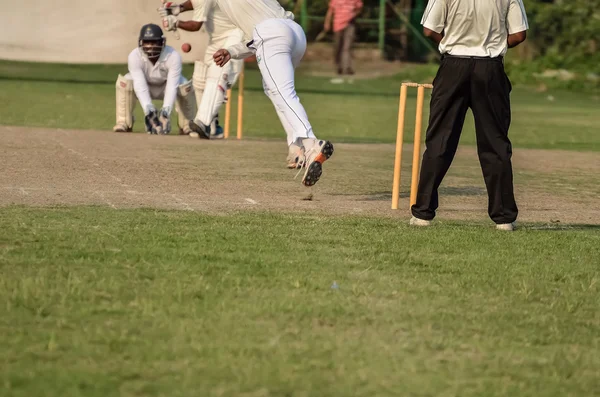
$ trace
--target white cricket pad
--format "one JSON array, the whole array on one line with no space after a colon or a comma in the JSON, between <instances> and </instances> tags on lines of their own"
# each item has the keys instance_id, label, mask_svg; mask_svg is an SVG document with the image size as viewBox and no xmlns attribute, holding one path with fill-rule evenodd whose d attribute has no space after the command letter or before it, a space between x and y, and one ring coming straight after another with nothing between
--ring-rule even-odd
<instances>
[{"instance_id":1,"label":"white cricket pad","mask_svg":"<svg viewBox=\"0 0 600 397\"><path fill-rule=\"evenodd\" d=\"M208 67L203 61L195 61L194 66L194 70L192 78L195 95L197 105L200 104L202 100L202 96L205 88L207 71Z\"/></svg>"},{"instance_id":2,"label":"white cricket pad","mask_svg":"<svg viewBox=\"0 0 600 397\"><path fill-rule=\"evenodd\" d=\"M188 81L178 86L177 94L176 109L178 115L178 125L185 133L189 133L191 130L189 124L194 118L197 109L196 98L194 92L193 81Z\"/></svg>"},{"instance_id":3,"label":"white cricket pad","mask_svg":"<svg viewBox=\"0 0 600 397\"><path fill-rule=\"evenodd\" d=\"M215 117L216 117L220 108L225 101L227 91L230 86L228 79L232 72L232 65L229 61L224 67L220 67L213 63L208 68L205 87L201 102L200 102L196 116L196 120L198 120L205 125L210 125Z\"/></svg>"},{"instance_id":4,"label":"white cricket pad","mask_svg":"<svg viewBox=\"0 0 600 397\"><path fill-rule=\"evenodd\" d=\"M126 131L131 130L133 126L133 112L135 105L135 97L133 85L133 81L126 78L119 73L116 83L116 124L113 130L123 129Z\"/></svg>"}]
</instances>

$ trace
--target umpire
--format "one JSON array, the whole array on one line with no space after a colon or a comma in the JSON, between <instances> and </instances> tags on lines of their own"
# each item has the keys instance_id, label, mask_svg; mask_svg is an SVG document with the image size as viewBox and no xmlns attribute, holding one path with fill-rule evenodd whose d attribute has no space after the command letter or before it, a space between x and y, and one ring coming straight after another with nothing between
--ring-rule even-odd
<instances>
[{"instance_id":1,"label":"umpire","mask_svg":"<svg viewBox=\"0 0 600 397\"><path fill-rule=\"evenodd\" d=\"M424 34L438 43L442 61L435 78L430 105L430 117L426 137L426 151L424 152L416 204L412 206L411 225L428 226L435 217L438 206L438 189L456 153L467 110L471 108L475 119L477 150L489 198L488 211L490 217L496 224L497 229L510 231L514 229L518 211L514 196L511 158L512 148L508 135L511 118L510 95L512 86L504 70L504 55L508 49L517 46L525 40L528 23L522 0L429 0L421 22L424 27Z\"/></svg>"}]
</instances>

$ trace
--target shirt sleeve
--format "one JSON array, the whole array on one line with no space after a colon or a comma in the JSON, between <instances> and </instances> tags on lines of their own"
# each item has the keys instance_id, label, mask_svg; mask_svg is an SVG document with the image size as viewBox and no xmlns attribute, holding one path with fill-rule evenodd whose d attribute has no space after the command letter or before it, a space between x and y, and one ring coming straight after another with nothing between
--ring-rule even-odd
<instances>
[{"instance_id":1,"label":"shirt sleeve","mask_svg":"<svg viewBox=\"0 0 600 397\"><path fill-rule=\"evenodd\" d=\"M134 90L137 98L138 99L146 116L151 110L154 110L145 74L142 68L142 61L138 49L130 53L128 57L128 69L133 81Z\"/></svg>"},{"instance_id":2,"label":"shirt sleeve","mask_svg":"<svg viewBox=\"0 0 600 397\"><path fill-rule=\"evenodd\" d=\"M193 12L193 20L197 22L206 22L209 14L214 7L215 3L215 0L192 0Z\"/></svg>"},{"instance_id":3,"label":"shirt sleeve","mask_svg":"<svg viewBox=\"0 0 600 397\"><path fill-rule=\"evenodd\" d=\"M363 8L364 5L362 0L356 0L355 9L355 10L359 10L359 9Z\"/></svg>"},{"instance_id":4,"label":"shirt sleeve","mask_svg":"<svg viewBox=\"0 0 600 397\"><path fill-rule=\"evenodd\" d=\"M180 80L181 80L182 70L182 61L181 57L177 51L173 50L168 59L167 64L168 68L168 72L163 103L163 108L167 108L171 111L174 105Z\"/></svg>"},{"instance_id":5,"label":"shirt sleeve","mask_svg":"<svg viewBox=\"0 0 600 397\"><path fill-rule=\"evenodd\" d=\"M446 21L447 9L446 0L429 0L428 4L424 12L421 22L422 26L437 33L441 33L444 30Z\"/></svg>"},{"instance_id":6,"label":"shirt sleeve","mask_svg":"<svg viewBox=\"0 0 600 397\"><path fill-rule=\"evenodd\" d=\"M529 29L528 20L526 14L524 5L522 0L510 0L506 21L507 21L507 29L509 34L514 34L520 32L525 31Z\"/></svg>"},{"instance_id":7,"label":"shirt sleeve","mask_svg":"<svg viewBox=\"0 0 600 397\"><path fill-rule=\"evenodd\" d=\"M244 41L231 46L227 48L228 53L229 52L232 59L244 59L249 57L256 53L255 49L247 45L245 39Z\"/></svg>"}]
</instances>

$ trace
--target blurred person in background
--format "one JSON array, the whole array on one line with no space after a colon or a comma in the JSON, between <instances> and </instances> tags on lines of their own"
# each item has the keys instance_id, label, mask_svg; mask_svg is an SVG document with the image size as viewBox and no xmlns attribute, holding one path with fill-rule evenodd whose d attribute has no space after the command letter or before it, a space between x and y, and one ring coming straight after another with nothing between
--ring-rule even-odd
<instances>
[{"instance_id":1,"label":"blurred person in background","mask_svg":"<svg viewBox=\"0 0 600 397\"><path fill-rule=\"evenodd\" d=\"M325 18L324 29L325 33L331 31L333 26L334 40L334 55L338 75L353 75L352 58L351 50L356 36L356 25L355 21L358 15L362 12L363 6L362 0L330 0L328 10Z\"/></svg>"}]
</instances>

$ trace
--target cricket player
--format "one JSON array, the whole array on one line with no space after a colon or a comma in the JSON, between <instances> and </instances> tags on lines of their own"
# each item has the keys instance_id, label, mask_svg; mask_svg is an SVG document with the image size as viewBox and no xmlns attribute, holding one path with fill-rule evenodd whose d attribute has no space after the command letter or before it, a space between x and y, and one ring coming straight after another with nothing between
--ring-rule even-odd
<instances>
[{"instance_id":1,"label":"cricket player","mask_svg":"<svg viewBox=\"0 0 600 397\"><path fill-rule=\"evenodd\" d=\"M214 62L219 66L224 66L233 59L244 59L255 54L262 77L266 95L270 98L276 109L287 135L288 146L294 145L303 151L305 159L301 166L307 168L301 182L306 186L312 186L320 179L322 172L322 164L333 155L334 148L331 142L317 139L305 111L295 90L294 73L306 50L306 38L303 30L294 20L293 14L284 10L282 6L275 0L202 0L204 3L202 20L211 19L211 14L217 9L225 15L233 25L241 29L244 35L242 41L220 49L213 55ZM195 119L190 125L193 130L201 134L209 134L210 126Z\"/></svg>"},{"instance_id":2,"label":"cricket player","mask_svg":"<svg viewBox=\"0 0 600 397\"><path fill-rule=\"evenodd\" d=\"M227 101L226 93L235 83L243 66L243 60L237 60L223 67L216 66L212 56L218 49L242 42L243 32L230 22L226 16L218 9L212 10L208 18L204 18L204 0L188 0L181 4L169 2L159 9L159 14L166 20L167 30L181 29L187 31L199 31L204 24L209 37L209 43L203 59L195 61L193 79L194 90L199 108L195 117L198 123L210 126L210 131L206 135L193 132L189 136L205 139L218 139L223 138L223 129L219 126L218 119L219 108ZM193 20L184 21L176 18L182 13L193 10Z\"/></svg>"},{"instance_id":3,"label":"cricket player","mask_svg":"<svg viewBox=\"0 0 600 397\"><path fill-rule=\"evenodd\" d=\"M196 111L196 103L192 83L182 76L182 61L180 55L171 47L166 45L166 39L161 28L154 24L146 24L141 28L137 47L128 56L128 72L125 76L119 75L116 84L116 124L112 130L116 132L128 132L132 131L134 121L133 112L135 105L134 96L138 99L144 112L146 132L150 134L167 134L171 131L170 116L176 100L180 133L191 133L190 124ZM152 103L152 99L163 99L163 107L158 111Z\"/></svg>"}]
</instances>

